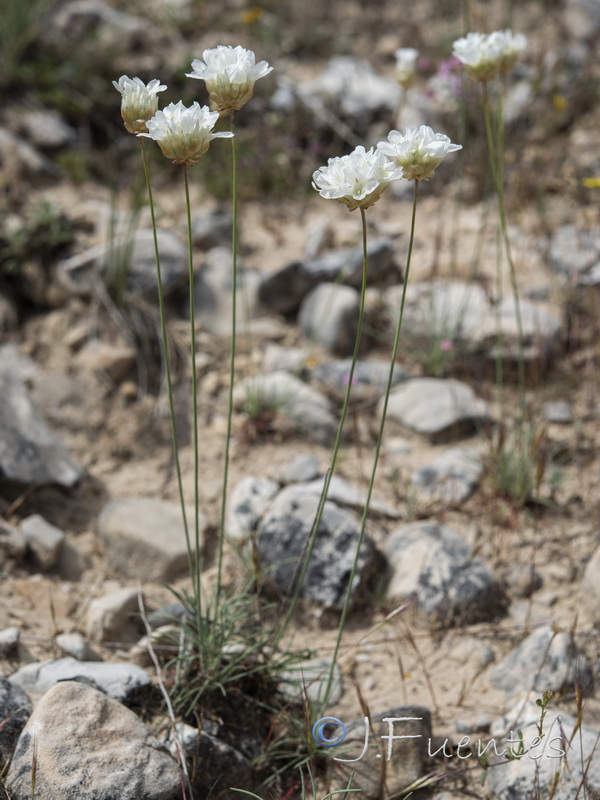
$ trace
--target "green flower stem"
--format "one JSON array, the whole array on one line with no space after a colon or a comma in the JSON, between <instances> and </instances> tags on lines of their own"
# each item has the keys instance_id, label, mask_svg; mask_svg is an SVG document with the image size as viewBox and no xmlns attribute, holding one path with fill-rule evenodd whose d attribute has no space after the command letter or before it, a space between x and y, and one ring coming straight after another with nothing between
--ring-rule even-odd
<instances>
[{"instance_id":1,"label":"green flower stem","mask_svg":"<svg viewBox=\"0 0 600 800\"><path fill-rule=\"evenodd\" d=\"M231 139L232 147L232 211L233 215L232 228L232 289L231 300L232 304L230 361L227 423L224 464L219 527L217 581L215 600L215 619L218 611L221 591L221 584L227 496L232 424L237 328L237 264L238 230L237 177L237 163L236 140L235 134ZM234 132L234 111L230 110L230 123L231 131Z\"/></svg>"},{"instance_id":2,"label":"green flower stem","mask_svg":"<svg viewBox=\"0 0 600 800\"><path fill-rule=\"evenodd\" d=\"M342 437L343 429L347 414L355 369L360 349L362 335L367 279L367 230L365 210L360 208L362 224L363 264L359 314L354 348L348 381L333 448L331 462L327 471L314 523L307 541L302 560L302 564L295 589L287 613L275 638L274 649L276 647L284 634L296 608L307 572L327 498L331 481L335 468Z\"/></svg>"},{"instance_id":3,"label":"green flower stem","mask_svg":"<svg viewBox=\"0 0 600 800\"><path fill-rule=\"evenodd\" d=\"M410 233L407 258L400 309L394 339L389 372L374 458L365 504L362 516L359 535L345 599L338 627L336 640L329 670L327 685L323 702L323 709L327 704L333 683L334 672L339 652L346 619L350 606L353 584L366 528L367 519L376 475L385 426L390 393L392 388L406 298L414 241L416 215L418 200L419 181L415 179L414 186Z\"/></svg>"},{"instance_id":4,"label":"green flower stem","mask_svg":"<svg viewBox=\"0 0 600 800\"><path fill-rule=\"evenodd\" d=\"M167 389L172 444L178 489L187 547L189 572L192 576L194 560L191 545L184 496L176 428L171 370L168 342L164 297L159 250L157 236L157 229L153 196L143 137L138 137L140 143L147 188L151 218L156 265L160 323Z\"/></svg>"},{"instance_id":5,"label":"green flower stem","mask_svg":"<svg viewBox=\"0 0 600 800\"><path fill-rule=\"evenodd\" d=\"M518 368L519 372L520 401L523 423L526 417L525 384L524 338L518 287L516 277L516 271L512 255L507 225L503 181L503 151L497 153L492 128L487 83L483 81L483 109L493 183L497 196L501 233L510 270L511 287L514 300L518 334L519 356ZM498 167L498 159L501 159L502 167Z\"/></svg>"},{"instance_id":6,"label":"green flower stem","mask_svg":"<svg viewBox=\"0 0 600 800\"><path fill-rule=\"evenodd\" d=\"M200 551L199 518L199 445L198 422L197 385L196 354L195 307L194 279L192 239L191 209L189 187L187 164L183 163L187 221L188 246L189 288L189 304L191 347L192 392L193 434L194 462L194 536L196 559L196 565L194 573L194 598L197 606L196 610L200 618L202 601L201 594L201 575L202 567Z\"/></svg>"}]
</instances>

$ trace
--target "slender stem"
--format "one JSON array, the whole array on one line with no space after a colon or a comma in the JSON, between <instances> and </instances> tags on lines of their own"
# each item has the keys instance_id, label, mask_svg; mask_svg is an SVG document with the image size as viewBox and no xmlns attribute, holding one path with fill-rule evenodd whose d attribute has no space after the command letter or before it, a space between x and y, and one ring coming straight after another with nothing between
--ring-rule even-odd
<instances>
[{"instance_id":1,"label":"slender stem","mask_svg":"<svg viewBox=\"0 0 600 800\"><path fill-rule=\"evenodd\" d=\"M302 564L292 599L283 622L275 637L274 649L278 645L290 621L298 602L306 575L322 517L336 463L341 442L344 424L347 414L355 369L360 349L362 333L366 292L367 274L367 230L365 210L360 208L362 224L363 265L359 312L355 342L351 365L348 377L348 381L333 448L331 462L326 474L315 519L302 556Z\"/></svg>"},{"instance_id":2,"label":"slender stem","mask_svg":"<svg viewBox=\"0 0 600 800\"><path fill-rule=\"evenodd\" d=\"M183 168L186 204L188 243L189 303L191 349L192 391L193 435L194 459L194 526L196 562L194 587L194 593L199 617L202 603L201 592L201 567L199 524L199 446L198 423L196 351L195 310L195 288L193 262L192 239L191 208L187 164L183 163Z\"/></svg>"},{"instance_id":3,"label":"slender stem","mask_svg":"<svg viewBox=\"0 0 600 800\"><path fill-rule=\"evenodd\" d=\"M329 670L328 679L323 705L325 707L331 691L334 672L345 624L351 601L353 584L366 528L368 514L375 481L387 414L388 403L393 381L408 284L414 241L415 227L418 198L419 181L415 180L414 186L410 233L406 265L400 309L395 333L391 357L389 374L386 388L374 458L367 494L362 516L358 540L343 607L338 627L337 636Z\"/></svg>"},{"instance_id":4,"label":"slender stem","mask_svg":"<svg viewBox=\"0 0 600 800\"><path fill-rule=\"evenodd\" d=\"M501 231L505 252L509 266L511 286L515 308L518 335L519 357L518 365L521 409L523 423L526 415L525 391L524 337L516 272L509 239L504 196L503 176L504 152L497 153L492 128L487 87L487 83L483 81L483 109L493 181L497 197ZM502 167L498 167L498 159L501 159Z\"/></svg>"},{"instance_id":5,"label":"slender stem","mask_svg":"<svg viewBox=\"0 0 600 800\"><path fill-rule=\"evenodd\" d=\"M232 286L231 301L232 305L231 324L231 340L227 423L221 503L219 527L217 582L215 600L215 619L218 611L221 591L221 584L227 496L232 423L237 327L237 261L238 227L237 178L237 163L236 140L235 134L231 139L232 147L232 212L233 216L232 227ZM234 111L230 110L230 123L231 131L234 132Z\"/></svg>"},{"instance_id":6,"label":"slender stem","mask_svg":"<svg viewBox=\"0 0 600 800\"><path fill-rule=\"evenodd\" d=\"M164 296L159 249L157 235L157 229L153 196L143 137L139 137L148 195L152 226L157 275L157 284L161 333L168 399L171 435L174 461L177 479L178 490L185 534L188 557L188 566L191 576L194 560L191 545L184 497L182 477L178 448L171 369L168 342Z\"/></svg>"}]
</instances>

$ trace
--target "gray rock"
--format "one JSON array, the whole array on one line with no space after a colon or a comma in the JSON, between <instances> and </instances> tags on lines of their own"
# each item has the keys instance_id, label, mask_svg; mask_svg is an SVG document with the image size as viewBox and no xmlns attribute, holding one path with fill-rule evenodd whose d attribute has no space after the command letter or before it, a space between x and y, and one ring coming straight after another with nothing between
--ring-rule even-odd
<instances>
[{"instance_id":1,"label":"gray rock","mask_svg":"<svg viewBox=\"0 0 600 800\"><path fill-rule=\"evenodd\" d=\"M573 412L571 404L568 401L562 400L556 401L549 401L544 404L543 411L544 416L547 421L554 424L569 424L573 422Z\"/></svg>"},{"instance_id":2,"label":"gray rock","mask_svg":"<svg viewBox=\"0 0 600 800\"><path fill-rule=\"evenodd\" d=\"M309 348L284 347L274 344L268 344L265 350L263 360L263 370L267 373L283 370L294 374L299 377L304 370L306 363L310 357Z\"/></svg>"},{"instance_id":3,"label":"gray rock","mask_svg":"<svg viewBox=\"0 0 600 800\"><path fill-rule=\"evenodd\" d=\"M554 692L573 687L577 683L589 688L592 682L590 667L586 658L579 650L571 632L554 632L550 626L544 626L534 631L500 663L491 671L490 680L493 685L512 695L520 691L536 691L541 693L547 690Z\"/></svg>"},{"instance_id":4,"label":"gray rock","mask_svg":"<svg viewBox=\"0 0 600 800\"><path fill-rule=\"evenodd\" d=\"M147 615L147 620L152 630L172 623L178 620L187 620L189 621L194 619L194 614L190 608L179 602L173 602L155 611L151 612Z\"/></svg>"},{"instance_id":5,"label":"gray rock","mask_svg":"<svg viewBox=\"0 0 600 800\"><path fill-rule=\"evenodd\" d=\"M52 20L53 40L66 49L79 44L84 40L90 51L90 58L96 58L101 55L105 57L107 52L115 54L133 52L143 46L144 42L149 43L156 39L153 29L146 18L140 17L114 9L102 0L73 0L59 6Z\"/></svg>"},{"instance_id":6,"label":"gray rock","mask_svg":"<svg viewBox=\"0 0 600 800\"><path fill-rule=\"evenodd\" d=\"M292 483L311 481L317 477L319 473L319 461L317 457L308 453L304 453L297 456L284 467L276 476L282 484L286 485Z\"/></svg>"},{"instance_id":7,"label":"gray rock","mask_svg":"<svg viewBox=\"0 0 600 800\"><path fill-rule=\"evenodd\" d=\"M474 450L465 448L452 448L441 455L429 464L414 472L411 479L419 494L424 498L453 503L460 503L467 499L475 489L483 472L483 465L479 456Z\"/></svg>"},{"instance_id":8,"label":"gray rock","mask_svg":"<svg viewBox=\"0 0 600 800\"><path fill-rule=\"evenodd\" d=\"M298 663L292 667L281 672L279 689L290 698L303 702L306 696L315 707L321 708L327 694L331 660L326 658L317 658ZM337 663L334 667L327 706L335 705L341 698L343 690L342 675Z\"/></svg>"},{"instance_id":9,"label":"gray rock","mask_svg":"<svg viewBox=\"0 0 600 800\"><path fill-rule=\"evenodd\" d=\"M355 366L351 398L355 400L373 400L379 397L385 391L389 377L390 365L384 361L358 360ZM344 397L348 382L352 359L348 358L316 365L310 372L310 378L322 387L340 399ZM408 378L408 373L403 367L395 365L392 380L392 387Z\"/></svg>"},{"instance_id":10,"label":"gray rock","mask_svg":"<svg viewBox=\"0 0 600 800\"><path fill-rule=\"evenodd\" d=\"M524 564L514 564L508 571L505 577L506 583L510 591L511 595L521 598L528 598L542 586L542 578L532 565Z\"/></svg>"},{"instance_id":11,"label":"gray rock","mask_svg":"<svg viewBox=\"0 0 600 800\"><path fill-rule=\"evenodd\" d=\"M178 796L180 789L180 775L175 761L136 714L92 688L70 681L56 685L40 700L21 735L6 781L8 791L13 800L26 800L31 797L31 764L35 746L37 755L37 766L35 795L38 800L54 800L58 797L81 800L97 800L101 798L118 798L122 800L169 800Z\"/></svg>"},{"instance_id":12,"label":"gray rock","mask_svg":"<svg viewBox=\"0 0 600 800\"><path fill-rule=\"evenodd\" d=\"M338 747L328 749L334 755L330 763L332 777L335 773L336 786L345 787L354 772L351 787L361 790L360 796L373 800L382 796L404 796L403 789L427 774L429 765L428 748L432 733L430 712L425 706L398 706L372 716L368 731L369 735L367 748L361 758L365 745L367 726L364 719L352 721L346 725L347 733L345 740ZM355 759L354 763L346 763L333 759ZM332 733L326 732L330 738L339 734L337 730ZM392 736L408 738L393 740Z\"/></svg>"},{"instance_id":13,"label":"gray rock","mask_svg":"<svg viewBox=\"0 0 600 800\"><path fill-rule=\"evenodd\" d=\"M248 475L236 485L230 496L226 527L227 535L237 541L242 540L257 528L259 522L270 502L279 490L280 486L274 481L264 478L255 478Z\"/></svg>"},{"instance_id":14,"label":"gray rock","mask_svg":"<svg viewBox=\"0 0 600 800\"><path fill-rule=\"evenodd\" d=\"M86 617L86 632L89 638L96 641L135 641L139 638L142 628L139 619L139 610L138 593L136 589L125 588L94 599L89 604Z\"/></svg>"},{"instance_id":15,"label":"gray rock","mask_svg":"<svg viewBox=\"0 0 600 800\"><path fill-rule=\"evenodd\" d=\"M451 342L453 349L469 353L485 352L489 357L493 357L497 347L498 325L502 332L505 358L517 359L519 355L519 334L516 307L512 297L503 298L494 306L483 289L477 284L437 281L412 284L407 298L403 323L402 335L417 342L421 347L438 346L443 339ZM559 345L561 325L561 316L546 305L521 299L519 304L523 334L524 356L531 361L550 357ZM386 301L390 310L397 314L403 286L395 286L386 292Z\"/></svg>"},{"instance_id":16,"label":"gray rock","mask_svg":"<svg viewBox=\"0 0 600 800\"><path fill-rule=\"evenodd\" d=\"M81 635L75 632L58 634L55 639L55 643L60 647L63 652L79 661L102 661L102 659L87 643Z\"/></svg>"},{"instance_id":17,"label":"gray rock","mask_svg":"<svg viewBox=\"0 0 600 800\"><path fill-rule=\"evenodd\" d=\"M70 487L79 480L82 474L82 469L71 457L58 435L48 425L33 402L22 379L9 368L0 367L0 395L3 399L0 409L0 474L10 480L26 484L47 484L56 483L63 486Z\"/></svg>"},{"instance_id":18,"label":"gray rock","mask_svg":"<svg viewBox=\"0 0 600 800\"><path fill-rule=\"evenodd\" d=\"M139 695L151 685L150 676L141 668L131 664L106 662L83 662L71 657L66 657L59 659L51 659L26 665L10 676L10 681L33 695L43 695L59 682L76 680L80 678L88 679L94 682L100 690L113 699L125 703L135 700Z\"/></svg>"},{"instance_id":19,"label":"gray rock","mask_svg":"<svg viewBox=\"0 0 600 800\"><path fill-rule=\"evenodd\" d=\"M232 215L230 211L222 207L218 207L209 211L197 213L192 219L192 239L194 247L207 251L215 247L229 245L232 233ZM181 233L187 237L187 225Z\"/></svg>"},{"instance_id":20,"label":"gray rock","mask_svg":"<svg viewBox=\"0 0 600 800\"><path fill-rule=\"evenodd\" d=\"M298 322L303 333L312 342L323 346L331 352L345 355L353 351L357 330L360 300L358 291L352 287L329 283L322 283L309 292L302 302L298 317Z\"/></svg>"},{"instance_id":21,"label":"gray rock","mask_svg":"<svg viewBox=\"0 0 600 800\"><path fill-rule=\"evenodd\" d=\"M231 333L232 306L232 251L226 247L215 247L206 253L204 263L196 276L194 285L196 312L204 330L217 335L227 335ZM244 321L255 316L258 310L257 292L261 276L257 271L244 270L238 259L237 292L237 322L241 333L244 327Z\"/></svg>"},{"instance_id":22,"label":"gray rock","mask_svg":"<svg viewBox=\"0 0 600 800\"><path fill-rule=\"evenodd\" d=\"M27 173L32 176L39 175L48 175L59 178L60 172L52 160L48 158L26 141L5 128L0 126L0 158L4 164L11 162L19 165Z\"/></svg>"},{"instance_id":23,"label":"gray rock","mask_svg":"<svg viewBox=\"0 0 600 800\"><path fill-rule=\"evenodd\" d=\"M321 283L332 283L348 285L360 288L362 281L363 257L362 245L348 250L340 250L329 253L313 261L305 262L297 261L290 264L262 280L258 289L258 297L264 307L283 314L290 314L296 311L307 294ZM367 253L369 285L379 282L388 281L395 270L393 258L394 254L394 247L392 239L372 239L368 244Z\"/></svg>"},{"instance_id":24,"label":"gray rock","mask_svg":"<svg viewBox=\"0 0 600 800\"><path fill-rule=\"evenodd\" d=\"M434 442L449 440L474 432L478 426L490 422L490 417L486 403L475 395L471 387L464 383L453 379L427 378L415 378L404 382L390 393L387 416L389 420L397 423L429 438ZM383 409L383 399L378 406L380 415Z\"/></svg>"},{"instance_id":25,"label":"gray rock","mask_svg":"<svg viewBox=\"0 0 600 800\"><path fill-rule=\"evenodd\" d=\"M577 39L584 40L590 40L600 32L600 11L598 4L595 0L568 0L563 14L563 18L569 32L573 36Z\"/></svg>"},{"instance_id":26,"label":"gray rock","mask_svg":"<svg viewBox=\"0 0 600 800\"><path fill-rule=\"evenodd\" d=\"M333 475L330 481L327 499L341 506L346 506L360 511L364 509L367 499L367 494L355 487L339 476ZM383 516L393 519L400 518L400 514L395 508L372 497L369 504L370 512L376 515ZM325 482L325 475L307 483L300 483L295 486L298 493L311 493L320 498Z\"/></svg>"},{"instance_id":27,"label":"gray rock","mask_svg":"<svg viewBox=\"0 0 600 800\"><path fill-rule=\"evenodd\" d=\"M281 491L264 516L258 537L258 556L266 579L282 594L289 595L293 593L302 564L304 550L315 521L319 502L319 497L300 490L293 484ZM324 507L324 511L318 530L301 594L306 599L327 608L341 609L344 603L351 569L354 559L360 528L355 518L328 500ZM366 536L361 548L351 594L351 602L355 599L361 584L374 562L375 552L372 544Z\"/></svg>"},{"instance_id":28,"label":"gray rock","mask_svg":"<svg viewBox=\"0 0 600 800\"><path fill-rule=\"evenodd\" d=\"M21 732L31 713L31 705L28 697L24 690L6 678L0 676L0 735L0 771L4 769L11 758Z\"/></svg>"},{"instance_id":29,"label":"gray rock","mask_svg":"<svg viewBox=\"0 0 600 800\"><path fill-rule=\"evenodd\" d=\"M303 93L317 95L330 107L336 108L342 115L361 121L369 121L380 112L390 113L396 111L402 96L402 90L393 78L377 74L372 66L368 61L352 56L336 56L330 60L324 70L318 78L302 87Z\"/></svg>"},{"instance_id":30,"label":"gray rock","mask_svg":"<svg viewBox=\"0 0 600 800\"><path fill-rule=\"evenodd\" d=\"M252 420L264 413L280 415L289 424L292 429L322 443L329 443L337 430L336 421L332 413L329 401L321 394L296 377L284 371L279 371L270 374L248 378L238 382L234 391L235 406L242 411Z\"/></svg>"},{"instance_id":31,"label":"gray rock","mask_svg":"<svg viewBox=\"0 0 600 800\"><path fill-rule=\"evenodd\" d=\"M97 521L98 532L106 546L106 557L113 568L122 574L144 581L168 581L180 576L188 570L188 549L180 504L152 498L122 498L109 502L103 509ZM186 511L191 551L195 550L194 509L188 506ZM206 518L200 513L200 547L203 547L203 533L206 527Z\"/></svg>"},{"instance_id":32,"label":"gray rock","mask_svg":"<svg viewBox=\"0 0 600 800\"><path fill-rule=\"evenodd\" d=\"M157 275L153 234L152 230L143 229L134 231L133 235L121 234L112 241L98 245L58 262L57 267L70 289L77 293L86 294L93 290L94 272L99 272L108 277L126 261L126 288L133 293L152 294L157 290ZM188 276L188 262L187 249L174 234L169 231L158 229L157 234L161 265L161 274L163 287L166 293L185 283Z\"/></svg>"},{"instance_id":33,"label":"gray rock","mask_svg":"<svg viewBox=\"0 0 600 800\"><path fill-rule=\"evenodd\" d=\"M600 546L594 552L585 567L581 588L581 603L586 614L590 615L593 621L596 625L600 624Z\"/></svg>"},{"instance_id":34,"label":"gray rock","mask_svg":"<svg viewBox=\"0 0 600 800\"><path fill-rule=\"evenodd\" d=\"M20 122L33 145L42 149L51 149L64 147L74 141L77 135L74 129L64 121L60 115L55 110L45 109L41 110L35 109L25 110L20 114Z\"/></svg>"},{"instance_id":35,"label":"gray rock","mask_svg":"<svg viewBox=\"0 0 600 800\"><path fill-rule=\"evenodd\" d=\"M501 594L488 567L480 558L474 557L472 549L461 537L448 527L425 521L401 526L390 533L383 543L383 551L390 566L390 581L387 591L387 598L395 603L414 598L417 611L429 624L443 626L466 624L495 617L502 608Z\"/></svg>"},{"instance_id":36,"label":"gray rock","mask_svg":"<svg viewBox=\"0 0 600 800\"><path fill-rule=\"evenodd\" d=\"M27 546L23 536L17 529L10 525L0 517L0 563L8 559L20 560L25 556Z\"/></svg>"},{"instance_id":37,"label":"gray rock","mask_svg":"<svg viewBox=\"0 0 600 800\"><path fill-rule=\"evenodd\" d=\"M597 230L578 229L574 224L559 227L554 233L550 245L550 263L556 271L576 281L585 283L585 279L593 269L600 264L600 235Z\"/></svg>"},{"instance_id":38,"label":"gray rock","mask_svg":"<svg viewBox=\"0 0 600 800\"><path fill-rule=\"evenodd\" d=\"M10 627L0 631L0 658L9 657L17 650L20 638L20 629L16 627Z\"/></svg>"},{"instance_id":39,"label":"gray rock","mask_svg":"<svg viewBox=\"0 0 600 800\"><path fill-rule=\"evenodd\" d=\"M304 248L304 255L309 260L313 260L320 256L326 249L332 246L333 242L333 229L330 222L326 221L313 228L309 233L306 240Z\"/></svg>"},{"instance_id":40,"label":"gray rock","mask_svg":"<svg viewBox=\"0 0 600 800\"><path fill-rule=\"evenodd\" d=\"M65 535L61 530L47 522L41 515L36 514L28 517L21 522L21 528L26 542L36 564L43 570L49 570L56 566Z\"/></svg>"},{"instance_id":41,"label":"gray rock","mask_svg":"<svg viewBox=\"0 0 600 800\"><path fill-rule=\"evenodd\" d=\"M574 800L583 796L594 797L600 792L600 766L597 756L597 745L600 732L585 725L579 727L575 718L570 715L558 712L550 706L543 723L544 740L539 742L540 708L532 700L525 704L521 701L503 718L496 721L492 726L491 732L497 743L497 750L501 754L509 738L518 739L518 731L522 732L524 745L527 752L525 756L488 770L486 784L493 800L528 800L534 796L544 800ZM493 757L489 760L494 764L507 761L505 757ZM550 793L548 787L553 787L558 772L560 776L554 790Z\"/></svg>"}]
</instances>

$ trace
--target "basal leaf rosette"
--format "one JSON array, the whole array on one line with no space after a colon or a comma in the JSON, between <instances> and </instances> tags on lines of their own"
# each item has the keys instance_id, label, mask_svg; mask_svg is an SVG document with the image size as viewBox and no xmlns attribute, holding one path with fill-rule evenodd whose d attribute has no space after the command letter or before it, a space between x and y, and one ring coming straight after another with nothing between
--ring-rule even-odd
<instances>
[{"instance_id":1,"label":"basal leaf rosette","mask_svg":"<svg viewBox=\"0 0 600 800\"><path fill-rule=\"evenodd\" d=\"M390 182L402 178L402 170L398 168L382 153L372 148L368 151L362 146L358 146L353 152L345 156L329 159L327 166L320 167L313 175L312 187L324 198L337 200L345 204L351 211L359 208L366 209L377 201Z\"/></svg>"}]
</instances>

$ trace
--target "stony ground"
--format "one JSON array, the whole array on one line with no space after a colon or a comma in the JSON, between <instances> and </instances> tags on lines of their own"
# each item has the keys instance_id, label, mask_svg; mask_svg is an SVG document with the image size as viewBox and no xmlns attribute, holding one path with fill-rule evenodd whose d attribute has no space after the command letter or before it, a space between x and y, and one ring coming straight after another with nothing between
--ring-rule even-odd
<instances>
[{"instance_id":1,"label":"stony ground","mask_svg":"<svg viewBox=\"0 0 600 800\"><path fill-rule=\"evenodd\" d=\"M515 498L499 488L493 452L502 420L509 435L519 418L514 307L509 299L504 322L508 346L503 400L495 380L497 241L493 203L483 201L485 150L474 95L464 122L465 160L462 180L451 160L422 188L397 383L374 493L380 507L369 516L362 582L346 627L340 655L343 689L326 711L347 723L403 707L391 716L428 716L418 732L434 744L505 736L517 701L554 691L550 714L561 713L567 732L582 696L587 737L600 730L600 707L592 689L597 670L599 441L598 208L598 75L594 57L600 26L594 3L568 1L515 6L511 25L529 36L531 46L515 74L507 105L507 195L511 239L528 334L526 399L540 481L531 498ZM133 199L125 188L116 198L101 167L111 152L129 183L135 179L136 145L118 126L118 97L99 92L98 107L61 105L57 119L68 126L61 142L52 146L30 116L53 96L22 75L14 80L0 124L3 177L0 279L0 468L0 675L73 651L57 635L79 632L96 657L116 665L140 660L132 646L142 633L130 619L140 581L149 612L173 601L169 588L188 589L184 563L145 557L171 523L164 506L135 508L125 527L144 529L140 547L103 526L100 514L111 502L131 498L178 502L150 250L137 239L123 297L91 248L105 247L114 225L126 227ZM456 109L436 94L437 67L469 15L470 29L501 27L510 4L463 3L463 19L446 3L419 2L399 21L396 5L384 3L377 14L348 2L328 9L229 8L236 25L201 4L199 21L161 20L159 3L145 19L136 4L107 5L95 23L68 3L60 4L52 35L72 40L79 28L100 48L121 48L117 70L102 63L97 72L181 75L177 47L195 51L239 36L289 78L260 91L239 140L245 145L263 123L265 145L288 147L269 165L243 151L241 183L261 182L241 198L240 243L244 274L236 385L281 371L317 391L300 406L297 383L263 410L236 410L233 420L230 490L249 477L271 480L271 501L285 483L298 492L299 477L284 477L297 457L305 456L306 482L326 472L343 391L357 299L356 281L342 272L360 239L360 219L341 206L291 188L329 157L383 137L395 115L401 125L425 122L461 141ZM214 589L227 405L230 223L223 146L219 163L193 184L199 390L200 478L206 585ZM169 316L184 492L189 503L194 495L184 213L179 177L156 160L158 216L169 264ZM381 248L370 270L368 364L387 367L407 248L411 201L409 192L389 191L369 213L369 238ZM527 797L533 772L519 785L520 762L491 771L484 790L474 756L452 775L440 777L459 761L444 755L431 762L410 747L388 769L383 786L367 757L357 772L369 796L393 796L418 776L435 769L444 797ZM372 464L382 386L380 372L357 382L336 474L358 492L336 501L352 544ZM289 646L328 659L334 648L345 547L331 522L323 578L296 615ZM235 511L247 498L241 489L232 502L228 528L242 537L260 522L276 536L259 554L265 567L280 541L295 555L288 513L259 502L253 522ZM374 60L374 83L356 89L320 96L315 85L337 53ZM393 55L408 40L424 53L419 81L404 99L389 96ZM448 425L431 404L449 385L413 383L418 378L462 381L475 392ZM12 798L29 796L27 742L13 765ZM224 564L225 587L238 588L249 569L228 544ZM431 464L457 447L468 449L451 477L432 474ZM343 788L346 775L326 752L330 790ZM295 261L310 289L298 290L288 268L279 285L271 279ZM595 797L600 785L594 761L579 797ZM78 687L47 702L86 706ZM295 778L286 777L263 797L296 791ZM579 779L563 776L562 797L576 797ZM33 406L65 445L49 443ZM41 199L59 209L33 225ZM313 292L328 285L324 320ZM31 516L39 515L60 533L32 528ZM143 718L159 731L159 702ZM358 728L349 757L359 754L365 730ZM3 640L2 630L18 628L18 646ZM501 262L503 294L509 297L509 267ZM145 206L135 222L140 232L150 227ZM137 730L135 720L118 718L123 730ZM112 128L97 125L99 112L110 116ZM165 49L153 57L143 41ZM48 726L54 715L52 704L41 719ZM416 602L394 614L409 595ZM296 134L282 134L291 118ZM19 451L30 434L35 445Z\"/></svg>"}]
</instances>

